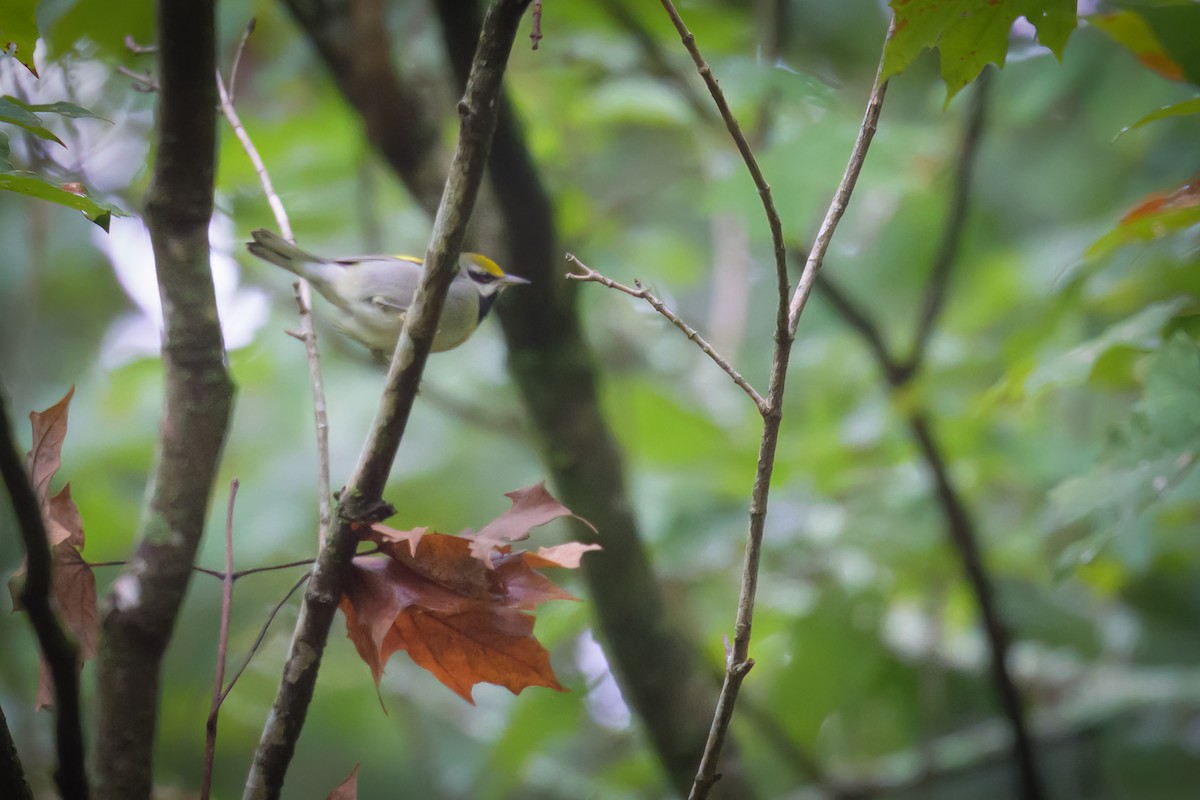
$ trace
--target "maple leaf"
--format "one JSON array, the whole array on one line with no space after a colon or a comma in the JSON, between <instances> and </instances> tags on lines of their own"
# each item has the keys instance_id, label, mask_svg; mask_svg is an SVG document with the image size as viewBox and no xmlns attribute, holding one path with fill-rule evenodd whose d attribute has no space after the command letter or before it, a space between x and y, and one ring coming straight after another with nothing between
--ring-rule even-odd
<instances>
[{"instance_id":1,"label":"maple leaf","mask_svg":"<svg viewBox=\"0 0 1200 800\"><path fill-rule=\"evenodd\" d=\"M80 664L95 657L97 651L98 623L97 599L94 573L80 554L85 542L81 513L71 497L69 482L54 496L49 496L50 482L61 465L61 449L66 437L68 407L74 391L73 386L59 402L42 412L31 412L32 444L25 463L40 503L52 559L52 599L57 612L78 642ZM42 710L53 705L53 688L48 667L40 656L37 707ZM14 611L24 610L20 599L26 565L24 561L8 582Z\"/></svg>"},{"instance_id":2,"label":"maple leaf","mask_svg":"<svg viewBox=\"0 0 1200 800\"><path fill-rule=\"evenodd\" d=\"M378 544L380 556L357 556L340 606L346 618L348 636L371 671L378 689L386 662L397 651L406 651L410 658L471 704L473 686L482 682L503 686L515 694L532 685L564 691L551 668L549 654L533 635L534 615L527 613L548 600L577 599L535 569L549 567L577 568L584 553L600 545L571 543L532 552L515 552L504 541L528 536L528 529L573 512L560 504L540 485L508 494L514 506L473 537L430 533L424 528L401 532L376 524L363 537ZM478 556L481 539L487 543L486 561Z\"/></svg>"},{"instance_id":3,"label":"maple leaf","mask_svg":"<svg viewBox=\"0 0 1200 800\"><path fill-rule=\"evenodd\" d=\"M357 788L357 779L360 766L357 763L345 780L341 783L328 795L327 800L357 800L358 795Z\"/></svg>"},{"instance_id":4,"label":"maple leaf","mask_svg":"<svg viewBox=\"0 0 1200 800\"><path fill-rule=\"evenodd\" d=\"M522 541L530 536L530 530L564 516L570 516L580 520L596 534L596 529L587 521L575 515L565 506L561 504L546 490L544 481L534 485L505 493L513 501L510 509L488 524L472 537L471 553L488 567L492 568L492 552L507 542Z\"/></svg>"}]
</instances>

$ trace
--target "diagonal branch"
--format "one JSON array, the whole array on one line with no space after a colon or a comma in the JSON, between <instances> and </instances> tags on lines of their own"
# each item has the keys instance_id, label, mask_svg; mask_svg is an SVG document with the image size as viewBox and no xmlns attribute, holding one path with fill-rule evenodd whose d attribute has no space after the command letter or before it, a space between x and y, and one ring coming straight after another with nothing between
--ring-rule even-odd
<instances>
[{"instance_id":1,"label":"diagonal branch","mask_svg":"<svg viewBox=\"0 0 1200 800\"><path fill-rule=\"evenodd\" d=\"M976 81L969 101L968 122L960 145L953 190L940 244L927 282L915 328L911 352L903 367L908 373L915 373L923 363L931 335L945 302L951 272L957 259L968 212L975 165L980 142L985 125L992 71L985 69Z\"/></svg>"},{"instance_id":2,"label":"diagonal branch","mask_svg":"<svg viewBox=\"0 0 1200 800\"><path fill-rule=\"evenodd\" d=\"M636 288L624 285L609 278L585 265L572 254L567 254L567 261L584 271L580 273L568 272L566 278L586 282L594 282L637 298L646 300L656 311L683 332L688 339L692 341L747 394L755 404L761 414L766 415L769 411L766 401L748 381L739 373L693 328L686 323L652 292L636 282Z\"/></svg>"},{"instance_id":3,"label":"diagonal branch","mask_svg":"<svg viewBox=\"0 0 1200 800\"><path fill-rule=\"evenodd\" d=\"M876 131L887 87L887 81L881 80L883 63L881 58L865 113L845 172L819 229L790 303L788 326L789 333L794 339L801 314L814 287L816 279L835 231L848 206L849 201L864 163L867 151ZM895 21L893 17L886 39L890 40L895 28Z\"/></svg>"},{"instance_id":4,"label":"diagonal branch","mask_svg":"<svg viewBox=\"0 0 1200 800\"><path fill-rule=\"evenodd\" d=\"M0 470L14 510L27 559L26 575L20 599L26 610L53 679L55 695L55 724L58 765L55 771L55 781L64 800L72 800L88 797L84 745L80 714L78 649L66 632L51 605L51 572L52 558L41 507L14 441L6 403L0 396ZM5 785L12 786L25 782L16 753L12 748L12 775L5 769ZM9 752L3 755L7 768ZM3 730L7 738L8 731L6 723Z\"/></svg>"},{"instance_id":5,"label":"diagonal branch","mask_svg":"<svg viewBox=\"0 0 1200 800\"><path fill-rule=\"evenodd\" d=\"M318 462L317 479L319 524L320 539L323 543L332 522L332 497L330 477L328 415L315 326L313 320L311 287L308 281L302 278L295 282L295 295L300 321L299 338L305 347L313 399L316 445ZM228 91L219 70L215 76L222 111L255 169L282 236L290 242L294 242L294 236L286 210L274 187L264 161L241 121L233 102L237 66L256 23L252 18L247 26L235 56Z\"/></svg>"},{"instance_id":6,"label":"diagonal branch","mask_svg":"<svg viewBox=\"0 0 1200 800\"><path fill-rule=\"evenodd\" d=\"M341 494L335 529L322 547L307 588L277 698L262 735L245 788L244 798L278 798L312 697L321 658L343 590L347 570L357 543L357 525L387 516L391 511L381 496L406 427L443 304L455 273L467 226L484 173L495 126L503 77L520 20L529 0L494 0L488 11L463 99L459 102L460 135L438 211L417 290L389 368L383 397L357 465Z\"/></svg>"},{"instance_id":7,"label":"diagonal branch","mask_svg":"<svg viewBox=\"0 0 1200 800\"><path fill-rule=\"evenodd\" d=\"M788 317L787 296L790 289L782 224L774 203L770 187L766 181L749 142L744 134L725 97L714 74L699 50L693 34L689 31L671 0L660 0L673 23L707 87L758 191L765 213L773 244L779 299L776 340L776 347L781 345L781 337L787 327L785 323ZM789 328L789 338L794 338L794 328ZM865 158L865 146L862 153Z\"/></svg>"}]
</instances>

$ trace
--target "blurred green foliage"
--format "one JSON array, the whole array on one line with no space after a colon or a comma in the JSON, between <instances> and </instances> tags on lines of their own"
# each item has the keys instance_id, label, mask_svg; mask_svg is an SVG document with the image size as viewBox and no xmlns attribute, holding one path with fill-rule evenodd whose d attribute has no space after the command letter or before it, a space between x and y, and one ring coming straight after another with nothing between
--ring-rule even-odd
<instances>
[{"instance_id":1,"label":"blurred green foliage","mask_svg":"<svg viewBox=\"0 0 1200 800\"><path fill-rule=\"evenodd\" d=\"M907 784L927 766L941 777L885 797L1004 797L1004 739L973 604L945 538L927 469L906 434L905 413L924 407L974 516L1016 645L1012 666L1027 696L1056 798L1162 798L1200 779L1195 731L1200 719L1200 472L1200 241L1195 223L1085 259L1085 250L1151 193L1181 186L1200 162L1196 115L1171 116L1113 138L1156 107L1191 101L1196 89L1143 68L1107 36L1083 24L1058 60L1027 38L1014 39L994 88L962 249L922 375L904 395L891 396L863 343L818 296L799 327L772 496L750 674L734 729L764 797L802 797L805 757L839 780ZM565 249L620 282L642 279L707 336L758 387L766 387L775 297L769 236L754 189L722 129L699 117L675 85L652 72L639 45L596 2L546 3L541 48L514 52L509 85L556 208ZM495 798L662 797L667 790L590 641L587 603L545 607L536 628L571 694L480 688L472 708L399 656L389 664L381 713L368 670L336 629L288 784L298 796L322 796L360 762L363 797ZM45 406L77 384L62 471L84 516L90 561L121 560L130 550L159 421L162 373L153 357L116 358L117 332L148 318L121 288L95 230L71 212L1 192L0 377L16 415ZM590 336L605 363L604 406L624 448L634 500L673 609L716 675L732 623L759 419L745 397L669 324L633 300L589 284L580 297ZM844 167L888 23L877 2L787 2L777 61L763 56L764 37L744 4L703 0L682 11L756 145L790 238L808 240ZM260 20L238 72L237 103L304 245L319 252L422 251L429 224L365 145L360 126L281 7L259 0L221 3L226 65L248 17ZM235 529L237 568L306 558L314 551L316 512L310 390L301 346L282 331L296 325L288 278L246 258L239 242L272 219L253 170L228 128L221 128L218 206L236 232L216 248L242 265L237 280L268 295L268 318L229 358L239 392L219 485L241 479ZM896 351L905 353L948 205L967 90L947 106L936 54L917 55L893 81L873 151L825 266L869 312ZM508 506L501 493L543 477L504 371L499 331L490 323L466 347L434 358L389 487L396 527L477 528ZM153 69L123 42L150 43L152 4L48 0L38 10L49 52L39 85L9 58L0 62L0 82L32 102L77 101L115 123L101 135L64 120L65 157L13 132L13 164L76 177L124 209L138 210L150 158L150 98L115 68ZM168 656L157 759L161 786L193 791L198 784L220 598L219 582L197 574ZM295 606L287 608L223 709L217 753L217 796L235 797L272 700ZM32 779L49 792L50 717L32 714L37 657L25 619L0 614L0 698ZM370 422L383 375L360 353L329 335L323 337L334 485L348 474ZM455 122L435 17L418 1L389 9L397 63ZM231 653L238 660L295 576L271 572L237 583ZM695 90L703 91L666 18L654 4L635 4L635 17ZM0 520L0 568L11 574L21 556L6 513ZM221 513L213 511L200 563L221 564ZM147 285L150 266L122 249L131 280ZM560 540L563 529L535 532L542 544ZM102 594L116 571L99 570Z\"/></svg>"}]
</instances>

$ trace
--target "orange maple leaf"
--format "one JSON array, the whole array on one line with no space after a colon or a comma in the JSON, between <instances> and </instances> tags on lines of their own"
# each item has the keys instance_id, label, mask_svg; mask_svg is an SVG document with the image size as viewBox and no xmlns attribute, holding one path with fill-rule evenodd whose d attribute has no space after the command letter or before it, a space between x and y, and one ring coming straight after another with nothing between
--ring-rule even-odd
<instances>
[{"instance_id":1,"label":"orange maple leaf","mask_svg":"<svg viewBox=\"0 0 1200 800\"><path fill-rule=\"evenodd\" d=\"M376 525L363 537L378 544L380 556L359 556L353 560L351 577L340 605L347 621L347 634L372 673L378 688L388 657L400 650L466 700L473 703L472 688L481 681L503 686L517 695L528 686L541 686L565 692L551 668L549 654L533 635L534 617L529 612L547 600L577 599L535 570L546 567L578 567L583 554L600 545L573 543L531 552L515 552L501 541L527 537L529 528L572 513L552 499L541 485L509 494L514 507L484 529L486 536L451 536L419 529L407 532Z\"/></svg>"}]
</instances>

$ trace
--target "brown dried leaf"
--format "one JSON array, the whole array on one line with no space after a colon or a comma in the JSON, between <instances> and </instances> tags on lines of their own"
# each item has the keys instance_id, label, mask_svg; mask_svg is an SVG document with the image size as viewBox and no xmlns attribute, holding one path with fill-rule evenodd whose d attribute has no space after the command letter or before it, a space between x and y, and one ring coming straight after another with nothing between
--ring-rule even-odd
<instances>
[{"instance_id":1,"label":"brown dried leaf","mask_svg":"<svg viewBox=\"0 0 1200 800\"><path fill-rule=\"evenodd\" d=\"M327 800L357 800L358 795L357 788L357 780L360 764L356 764L346 779L341 783L328 795Z\"/></svg>"},{"instance_id":2,"label":"brown dried leaf","mask_svg":"<svg viewBox=\"0 0 1200 800\"><path fill-rule=\"evenodd\" d=\"M485 682L503 686L516 695L528 686L541 686L561 691L567 691L557 681L550 663L549 654L533 636L534 618L514 609L480 604L475 608L457 615L443 615L412 608L398 616L388 636L387 644L392 652L403 648L416 663L473 705L472 689L475 684Z\"/></svg>"},{"instance_id":3,"label":"brown dried leaf","mask_svg":"<svg viewBox=\"0 0 1200 800\"><path fill-rule=\"evenodd\" d=\"M94 574L80 553L85 541L81 513L71 497L69 482L55 496L49 497L49 484L61 465L61 449L66 437L69 404L74 392L73 386L60 401L43 412L31 412L32 445L25 462L40 502L52 560L52 600L58 614L79 645L80 664L96 656L98 636L98 608ZM38 708L50 708L53 704L53 686L45 660L39 657ZM26 566L24 562L8 582L15 610L23 610L19 595Z\"/></svg>"},{"instance_id":4,"label":"brown dried leaf","mask_svg":"<svg viewBox=\"0 0 1200 800\"><path fill-rule=\"evenodd\" d=\"M547 600L576 599L537 571L536 567L577 567L584 552L600 547L575 543L540 550L538 554L515 552L499 538L488 538L488 566L474 555L479 537L451 536L419 530L403 532L376 525L363 537L377 543L384 557L360 556L353 560L351 579L340 604L347 621L347 634L370 669L378 687L387 659L399 649L470 703L473 686L481 682L498 684L517 694L527 686L542 686L563 691L550 666L549 655L533 636L534 617L526 613ZM558 517L572 514L539 486L508 494L515 501L507 522L490 526L494 535L505 538Z\"/></svg>"},{"instance_id":5,"label":"brown dried leaf","mask_svg":"<svg viewBox=\"0 0 1200 800\"><path fill-rule=\"evenodd\" d=\"M532 528L537 527L564 516L572 516L581 521L595 533L595 528L586 520L573 514L570 509L560 503L546 490L544 481L534 485L509 492L504 495L512 500L512 506L474 535L471 548L471 555L492 569L492 553L506 542L522 541L528 537Z\"/></svg>"},{"instance_id":6,"label":"brown dried leaf","mask_svg":"<svg viewBox=\"0 0 1200 800\"><path fill-rule=\"evenodd\" d=\"M69 404L74 392L74 385L62 399L52 406L41 412L30 412L30 419L32 430L32 445L27 457L27 468L39 501L44 505L48 496L50 480L61 465L61 449L67 433L67 417Z\"/></svg>"}]
</instances>

